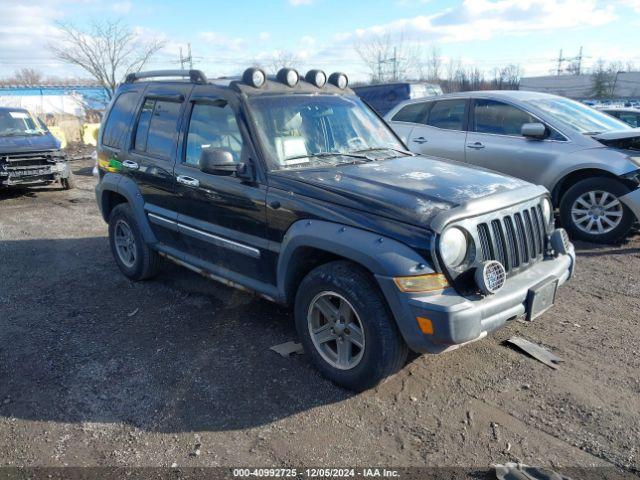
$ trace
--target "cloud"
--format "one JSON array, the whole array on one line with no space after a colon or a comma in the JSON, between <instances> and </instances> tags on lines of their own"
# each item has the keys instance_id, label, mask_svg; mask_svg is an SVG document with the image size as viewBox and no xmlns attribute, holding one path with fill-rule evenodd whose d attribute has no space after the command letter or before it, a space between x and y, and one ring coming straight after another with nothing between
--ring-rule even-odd
<instances>
[{"instance_id":1,"label":"cloud","mask_svg":"<svg viewBox=\"0 0 640 480\"><path fill-rule=\"evenodd\" d=\"M211 47L226 49L236 51L242 50L246 45L246 39L239 37L232 38L210 31L205 31L198 34L199 39L200 39Z\"/></svg>"},{"instance_id":2,"label":"cloud","mask_svg":"<svg viewBox=\"0 0 640 480\"><path fill-rule=\"evenodd\" d=\"M268 32L260 32L259 35L259 39L262 41L266 41L270 39L271 38L271 34Z\"/></svg>"},{"instance_id":3,"label":"cloud","mask_svg":"<svg viewBox=\"0 0 640 480\"><path fill-rule=\"evenodd\" d=\"M313 0L289 0L289 4L295 7L305 5L310 5L315 1Z\"/></svg>"},{"instance_id":4,"label":"cloud","mask_svg":"<svg viewBox=\"0 0 640 480\"><path fill-rule=\"evenodd\" d=\"M112 10L118 14L124 15L130 12L133 6L131 2L129 1L123 1L121 2L117 2L113 4L112 5Z\"/></svg>"}]
</instances>

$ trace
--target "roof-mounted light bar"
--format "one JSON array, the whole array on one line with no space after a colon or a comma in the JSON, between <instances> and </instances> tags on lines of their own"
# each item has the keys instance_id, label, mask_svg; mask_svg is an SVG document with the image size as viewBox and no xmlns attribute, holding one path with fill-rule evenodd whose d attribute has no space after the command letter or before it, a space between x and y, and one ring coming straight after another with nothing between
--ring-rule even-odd
<instances>
[{"instance_id":1,"label":"roof-mounted light bar","mask_svg":"<svg viewBox=\"0 0 640 480\"><path fill-rule=\"evenodd\" d=\"M347 88L348 84L348 77L343 73L339 72L335 72L330 75L328 81L331 84L339 88L339 89L343 89Z\"/></svg>"},{"instance_id":2,"label":"roof-mounted light bar","mask_svg":"<svg viewBox=\"0 0 640 480\"><path fill-rule=\"evenodd\" d=\"M255 88L261 88L265 84L266 80L266 74L262 69L258 68L249 68L244 71L242 78L244 83L251 86Z\"/></svg>"},{"instance_id":3,"label":"roof-mounted light bar","mask_svg":"<svg viewBox=\"0 0 640 480\"><path fill-rule=\"evenodd\" d=\"M295 69L289 68L282 68L277 72L276 78L279 82L283 83L290 87L294 87L298 84L300 77L298 73Z\"/></svg>"},{"instance_id":4,"label":"roof-mounted light bar","mask_svg":"<svg viewBox=\"0 0 640 480\"><path fill-rule=\"evenodd\" d=\"M305 81L312 84L318 88L322 88L327 82L327 77L324 71L316 69L307 72L305 76Z\"/></svg>"}]
</instances>

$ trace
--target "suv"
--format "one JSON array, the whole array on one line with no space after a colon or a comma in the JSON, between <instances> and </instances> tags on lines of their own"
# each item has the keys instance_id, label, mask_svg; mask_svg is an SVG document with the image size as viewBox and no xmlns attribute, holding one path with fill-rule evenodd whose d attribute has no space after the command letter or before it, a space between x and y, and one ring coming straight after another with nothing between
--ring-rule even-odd
<instances>
[{"instance_id":1,"label":"suv","mask_svg":"<svg viewBox=\"0 0 640 480\"><path fill-rule=\"evenodd\" d=\"M545 186L551 193L554 206L558 207L560 220L572 238L598 243L610 243L625 238L640 217L640 130L576 101L550 94L524 91L483 91L461 93L402 103L384 117L415 153L435 155L487 168Z\"/></svg>"},{"instance_id":2,"label":"suv","mask_svg":"<svg viewBox=\"0 0 640 480\"><path fill-rule=\"evenodd\" d=\"M0 107L0 188L12 186L28 186L59 181L64 189L68 190L74 186L73 177L65 156L60 149L60 142L52 135L41 121L25 109L6 107Z\"/></svg>"},{"instance_id":3,"label":"suv","mask_svg":"<svg viewBox=\"0 0 640 480\"><path fill-rule=\"evenodd\" d=\"M574 250L563 230L554 229L549 195L545 189L511 177L410 153L387 125L348 88L346 75L311 70L302 81L294 69L283 69L272 80L260 69L248 69L240 80L208 81L200 71L166 71L131 74L118 89L107 111L98 142L99 183L96 188L97 201L109 229L110 246L117 265L128 278L139 281L155 275L163 257L209 277L293 307L297 332L312 362L328 379L355 391L371 387L403 366L409 351L439 353L478 339L520 315L532 320L553 305L557 287L571 278L575 262Z\"/></svg>"}]
</instances>

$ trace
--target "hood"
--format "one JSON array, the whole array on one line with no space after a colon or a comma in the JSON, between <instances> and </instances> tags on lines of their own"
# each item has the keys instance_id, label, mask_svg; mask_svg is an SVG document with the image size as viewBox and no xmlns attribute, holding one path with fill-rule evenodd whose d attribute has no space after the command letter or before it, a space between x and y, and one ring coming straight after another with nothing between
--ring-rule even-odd
<instances>
[{"instance_id":1,"label":"hood","mask_svg":"<svg viewBox=\"0 0 640 480\"><path fill-rule=\"evenodd\" d=\"M640 150L640 128L635 128L633 129L628 129L617 131L605 132L591 136L596 140L608 147L631 150Z\"/></svg>"},{"instance_id":2,"label":"hood","mask_svg":"<svg viewBox=\"0 0 640 480\"><path fill-rule=\"evenodd\" d=\"M440 212L453 209L473 200L530 186L528 182L483 169L456 162L423 156L414 156L367 163L322 169L292 170L277 171L270 177L272 186L303 195L361 210L369 211L399 221L425 227Z\"/></svg>"},{"instance_id":3,"label":"hood","mask_svg":"<svg viewBox=\"0 0 640 480\"><path fill-rule=\"evenodd\" d=\"M60 143L51 133L47 132L46 134L42 135L8 136L4 137L0 136L0 154L22 153L34 151L51 150L58 150L60 147Z\"/></svg>"}]
</instances>

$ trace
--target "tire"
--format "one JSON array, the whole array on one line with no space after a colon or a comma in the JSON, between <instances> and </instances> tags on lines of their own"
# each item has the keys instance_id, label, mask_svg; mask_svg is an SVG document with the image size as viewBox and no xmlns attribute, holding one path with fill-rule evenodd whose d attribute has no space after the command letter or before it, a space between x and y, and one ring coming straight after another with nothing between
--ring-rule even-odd
<instances>
[{"instance_id":1,"label":"tire","mask_svg":"<svg viewBox=\"0 0 640 480\"><path fill-rule=\"evenodd\" d=\"M114 208L109 217L109 241L112 253L117 264L124 275L135 282L151 278L159 272L163 258L148 246L144 240L137 222L128 203L121 203ZM118 248L116 240L122 241L130 239L127 248ZM128 230L130 237L126 236Z\"/></svg>"},{"instance_id":2,"label":"tire","mask_svg":"<svg viewBox=\"0 0 640 480\"><path fill-rule=\"evenodd\" d=\"M315 268L302 281L298 289L295 301L295 316L296 328L304 348L316 368L329 380L350 390L361 391L371 388L403 367L407 359L408 349L399 332L385 300L371 275L356 264L346 261L334 261ZM325 312L327 299L331 304L330 311L337 314L340 306L351 307L351 322L330 322L317 305L322 304ZM353 365L340 364L339 351L344 352L346 347L350 353ZM311 328L317 331L324 327L323 332L330 336L331 340L321 342L319 334L312 336ZM314 324L318 319L323 327L317 328L320 324ZM339 337L334 331L338 326ZM357 345L359 340L363 348ZM340 310L343 314L347 308Z\"/></svg>"},{"instance_id":3,"label":"tire","mask_svg":"<svg viewBox=\"0 0 640 480\"><path fill-rule=\"evenodd\" d=\"M62 185L63 190L69 190L75 188L75 184L76 184L74 175L70 170L69 173L68 177L60 179L61 187Z\"/></svg>"},{"instance_id":4,"label":"tire","mask_svg":"<svg viewBox=\"0 0 640 480\"><path fill-rule=\"evenodd\" d=\"M602 177L594 177L580 181L568 189L562 198L560 204L560 218L562 224L572 238L600 244L615 243L625 238L631 229L636 218L628 207L618 200L630 190L622 183L614 179ZM600 207L611 205L611 207L604 210ZM602 225L602 232L598 231Z\"/></svg>"}]
</instances>

